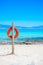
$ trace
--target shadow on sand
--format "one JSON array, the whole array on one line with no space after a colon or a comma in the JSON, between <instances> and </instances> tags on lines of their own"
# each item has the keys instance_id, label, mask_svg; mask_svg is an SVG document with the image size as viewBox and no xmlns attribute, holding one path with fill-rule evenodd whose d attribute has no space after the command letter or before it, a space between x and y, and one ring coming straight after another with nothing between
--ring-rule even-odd
<instances>
[{"instance_id":1,"label":"shadow on sand","mask_svg":"<svg viewBox=\"0 0 43 65\"><path fill-rule=\"evenodd\" d=\"M5 56L12 55L16 55L14 54L10 53L8 54L4 54L0 55L1 56Z\"/></svg>"}]
</instances>

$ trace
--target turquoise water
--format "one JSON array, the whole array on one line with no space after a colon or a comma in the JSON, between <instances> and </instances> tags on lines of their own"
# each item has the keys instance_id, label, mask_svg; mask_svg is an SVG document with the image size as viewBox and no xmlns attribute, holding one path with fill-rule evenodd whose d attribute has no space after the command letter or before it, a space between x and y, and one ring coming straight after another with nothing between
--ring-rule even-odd
<instances>
[{"instance_id":1,"label":"turquoise water","mask_svg":"<svg viewBox=\"0 0 43 65\"><path fill-rule=\"evenodd\" d=\"M20 37L43 37L43 30L41 29L29 29L27 30L20 30L20 31L19 34L20 32Z\"/></svg>"},{"instance_id":2,"label":"turquoise water","mask_svg":"<svg viewBox=\"0 0 43 65\"><path fill-rule=\"evenodd\" d=\"M34 38L39 37L37 38L42 37L43 37L43 29L18 29L19 33L18 37L16 37L18 38L14 40L22 39L22 40L26 38L28 39L29 38ZM5 39L3 40L7 39L6 40L11 38L8 38L7 31L9 29L0 29L0 39Z\"/></svg>"}]
</instances>

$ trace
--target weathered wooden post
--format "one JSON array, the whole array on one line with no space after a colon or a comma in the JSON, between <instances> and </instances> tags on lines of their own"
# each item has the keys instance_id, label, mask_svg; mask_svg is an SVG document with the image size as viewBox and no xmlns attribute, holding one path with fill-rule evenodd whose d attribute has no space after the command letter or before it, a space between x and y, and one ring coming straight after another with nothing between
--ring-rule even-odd
<instances>
[{"instance_id":1,"label":"weathered wooden post","mask_svg":"<svg viewBox=\"0 0 43 65\"><path fill-rule=\"evenodd\" d=\"M14 54L14 39L18 37L18 29L14 27L14 22L12 22L12 27L8 28L8 33L7 31L8 37L12 39L12 54ZM12 35L10 35L10 31L12 30ZM14 29L16 32L15 36L14 34Z\"/></svg>"},{"instance_id":2,"label":"weathered wooden post","mask_svg":"<svg viewBox=\"0 0 43 65\"><path fill-rule=\"evenodd\" d=\"M12 54L14 54L14 22L12 22Z\"/></svg>"}]
</instances>

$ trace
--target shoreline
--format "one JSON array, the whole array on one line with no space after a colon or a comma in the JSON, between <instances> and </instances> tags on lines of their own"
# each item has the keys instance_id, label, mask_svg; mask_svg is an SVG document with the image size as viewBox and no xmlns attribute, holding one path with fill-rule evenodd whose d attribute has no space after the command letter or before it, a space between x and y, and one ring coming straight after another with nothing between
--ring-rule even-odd
<instances>
[{"instance_id":1,"label":"shoreline","mask_svg":"<svg viewBox=\"0 0 43 65\"><path fill-rule=\"evenodd\" d=\"M15 45L34 45L39 44L43 44L43 41L26 41L24 42L14 42ZM0 45L12 45L12 42L0 42Z\"/></svg>"}]
</instances>

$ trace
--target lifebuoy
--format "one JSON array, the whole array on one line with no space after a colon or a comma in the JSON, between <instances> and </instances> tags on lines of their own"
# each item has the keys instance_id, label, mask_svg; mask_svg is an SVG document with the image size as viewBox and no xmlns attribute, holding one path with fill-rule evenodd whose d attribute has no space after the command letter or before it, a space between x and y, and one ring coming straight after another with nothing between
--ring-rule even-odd
<instances>
[{"instance_id":1,"label":"lifebuoy","mask_svg":"<svg viewBox=\"0 0 43 65\"><path fill-rule=\"evenodd\" d=\"M10 35L10 31L12 30L12 27L9 28L7 33L9 38L12 38L12 35ZM16 28L13 29L17 32L16 33L14 36L14 38L18 37L18 29Z\"/></svg>"}]
</instances>

